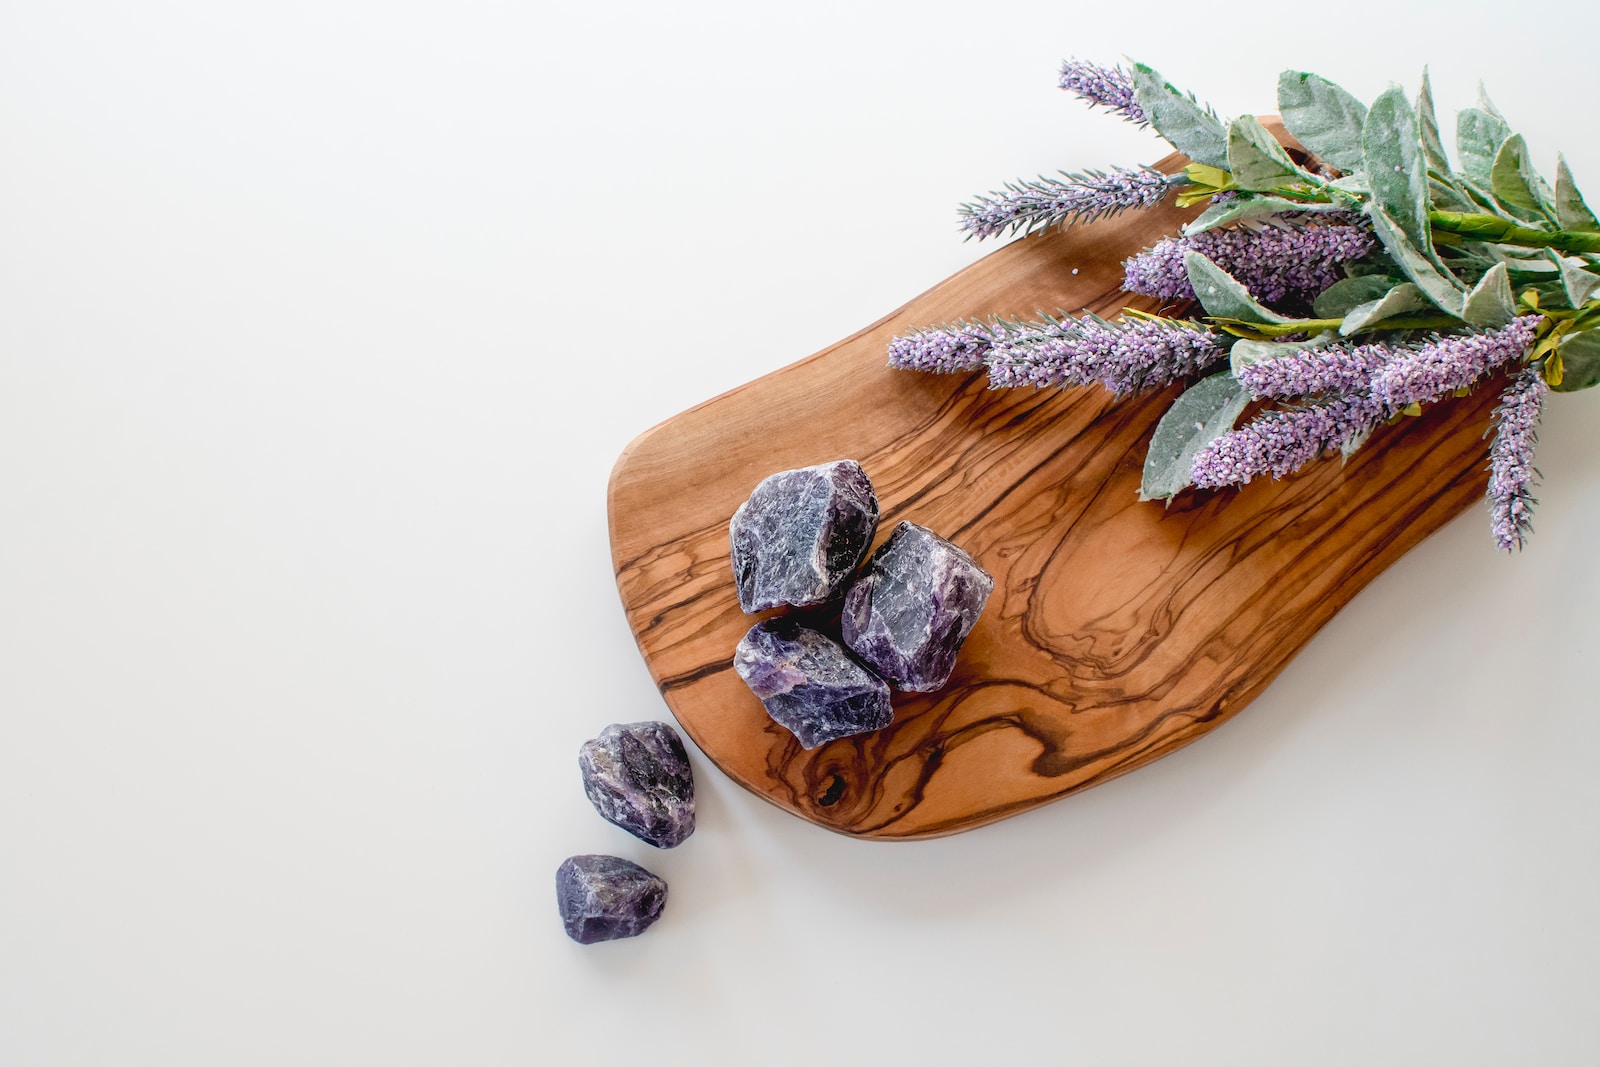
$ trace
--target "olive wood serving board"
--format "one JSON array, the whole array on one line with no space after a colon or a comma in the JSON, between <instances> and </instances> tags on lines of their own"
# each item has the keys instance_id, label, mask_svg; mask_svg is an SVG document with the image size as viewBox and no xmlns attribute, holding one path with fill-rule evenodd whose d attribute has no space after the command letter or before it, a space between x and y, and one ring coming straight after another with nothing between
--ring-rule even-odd
<instances>
[{"instance_id":1,"label":"olive wood serving board","mask_svg":"<svg viewBox=\"0 0 1600 1067\"><path fill-rule=\"evenodd\" d=\"M886 344L906 328L977 316L1086 308L1110 317L1125 306L1155 307L1120 291L1122 259L1176 231L1193 213L1168 206L1014 241L834 346L684 412L634 439L614 466L607 505L620 599L648 667L679 723L715 764L749 791L818 826L857 837L914 840L969 830L1120 776L1201 737L1246 706L1341 607L1400 556L1483 496L1489 421L1498 390L1486 388L1379 429L1347 463L1327 458L1282 481L1259 480L1239 490L1183 493L1167 506L1137 499L1146 444L1177 389L1119 401L1098 388L988 389L984 374L930 375L886 368ZM730 666L736 643L757 618L740 612L730 562L728 519L757 483L772 472L842 458L858 459L874 484L882 510L878 542L903 518L931 528L966 549L996 578L996 588L942 692L896 695L893 725L807 751L771 719ZM1170 172L1183 162L1176 155L1157 165Z\"/></svg>"}]
</instances>

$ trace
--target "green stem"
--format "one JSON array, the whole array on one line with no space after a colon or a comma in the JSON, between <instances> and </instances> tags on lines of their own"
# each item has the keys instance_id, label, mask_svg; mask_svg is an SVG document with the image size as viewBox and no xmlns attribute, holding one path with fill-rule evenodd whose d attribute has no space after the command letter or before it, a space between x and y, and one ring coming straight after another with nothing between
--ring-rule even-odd
<instances>
[{"instance_id":1,"label":"green stem","mask_svg":"<svg viewBox=\"0 0 1600 1067\"><path fill-rule=\"evenodd\" d=\"M1600 252L1600 233L1586 233L1571 231L1545 231L1519 225L1493 215L1432 210L1428 213L1430 225L1437 230L1484 242L1532 247L1549 247L1563 252L1584 253Z\"/></svg>"}]
</instances>

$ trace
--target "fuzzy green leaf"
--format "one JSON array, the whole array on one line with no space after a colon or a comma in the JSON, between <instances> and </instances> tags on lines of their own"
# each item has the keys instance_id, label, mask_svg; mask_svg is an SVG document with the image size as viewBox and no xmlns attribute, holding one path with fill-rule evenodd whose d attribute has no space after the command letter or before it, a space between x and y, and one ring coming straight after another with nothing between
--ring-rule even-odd
<instances>
[{"instance_id":1,"label":"fuzzy green leaf","mask_svg":"<svg viewBox=\"0 0 1600 1067\"><path fill-rule=\"evenodd\" d=\"M1362 136L1364 168L1375 203L1397 222L1411 243L1429 259L1433 258L1428 219L1429 196L1427 166L1421 143L1421 135L1417 117L1401 89L1395 85L1379 96L1368 113Z\"/></svg>"},{"instance_id":2,"label":"fuzzy green leaf","mask_svg":"<svg viewBox=\"0 0 1600 1067\"><path fill-rule=\"evenodd\" d=\"M1192 235L1245 219L1259 218L1291 212L1308 213L1342 211L1343 206L1329 203L1303 203L1282 198L1244 193L1232 199L1212 205L1183 229L1184 235Z\"/></svg>"},{"instance_id":3,"label":"fuzzy green leaf","mask_svg":"<svg viewBox=\"0 0 1600 1067\"><path fill-rule=\"evenodd\" d=\"M1227 130L1227 149L1228 167L1238 188L1254 191L1267 191L1308 177L1293 161L1280 143L1251 115L1233 119Z\"/></svg>"},{"instance_id":4,"label":"fuzzy green leaf","mask_svg":"<svg viewBox=\"0 0 1600 1067\"><path fill-rule=\"evenodd\" d=\"M1501 144L1491 168L1491 188L1496 200L1507 213L1524 221L1539 222L1550 218L1540 186L1540 179L1530 164L1525 139L1520 135L1514 135Z\"/></svg>"},{"instance_id":5,"label":"fuzzy green leaf","mask_svg":"<svg viewBox=\"0 0 1600 1067\"><path fill-rule=\"evenodd\" d=\"M1558 348L1562 363L1562 382L1552 388L1560 392L1574 392L1590 388L1600 383L1600 331L1584 330L1569 335L1563 339Z\"/></svg>"},{"instance_id":6,"label":"fuzzy green leaf","mask_svg":"<svg viewBox=\"0 0 1600 1067\"><path fill-rule=\"evenodd\" d=\"M1368 204L1367 213L1375 234L1390 256L1406 275L1440 310L1457 317L1462 314L1463 288L1454 276L1442 270L1410 240L1400 226L1377 203Z\"/></svg>"},{"instance_id":7,"label":"fuzzy green leaf","mask_svg":"<svg viewBox=\"0 0 1600 1067\"><path fill-rule=\"evenodd\" d=\"M1396 279L1383 275L1365 275L1356 277L1341 279L1315 298L1313 310L1316 317L1325 319L1342 318L1354 308L1359 305L1380 299L1401 282Z\"/></svg>"},{"instance_id":8,"label":"fuzzy green leaf","mask_svg":"<svg viewBox=\"0 0 1600 1067\"><path fill-rule=\"evenodd\" d=\"M1373 329L1386 320L1432 308L1432 302L1414 283L1402 282L1391 289L1381 297L1356 306L1346 313L1340 327L1340 334L1347 337L1360 332Z\"/></svg>"},{"instance_id":9,"label":"fuzzy green leaf","mask_svg":"<svg viewBox=\"0 0 1600 1067\"><path fill-rule=\"evenodd\" d=\"M1192 97L1177 90L1157 72L1145 64L1135 64L1133 74L1136 101L1159 134L1193 161L1215 167L1227 168L1227 132L1222 122L1204 108Z\"/></svg>"},{"instance_id":10,"label":"fuzzy green leaf","mask_svg":"<svg viewBox=\"0 0 1600 1067\"><path fill-rule=\"evenodd\" d=\"M1285 70L1280 75L1278 86L1279 111L1286 128L1309 150L1341 171L1354 171L1362 165L1361 135L1368 108L1342 88L1314 74Z\"/></svg>"},{"instance_id":11,"label":"fuzzy green leaf","mask_svg":"<svg viewBox=\"0 0 1600 1067\"><path fill-rule=\"evenodd\" d=\"M1490 188L1493 164L1501 146L1511 135L1510 129L1503 120L1480 109L1470 107L1457 114L1457 148L1462 174L1471 182L1484 189Z\"/></svg>"},{"instance_id":12,"label":"fuzzy green leaf","mask_svg":"<svg viewBox=\"0 0 1600 1067\"><path fill-rule=\"evenodd\" d=\"M1565 230L1583 232L1600 232L1600 222L1588 207L1576 186L1564 157L1558 155L1558 164L1553 206L1559 226Z\"/></svg>"},{"instance_id":13,"label":"fuzzy green leaf","mask_svg":"<svg viewBox=\"0 0 1600 1067\"><path fill-rule=\"evenodd\" d=\"M1463 303L1462 318L1469 323L1481 326L1497 326L1509 323L1516 314L1515 301L1509 281L1509 276L1506 264L1502 262L1496 264L1484 274L1475 287L1467 294Z\"/></svg>"},{"instance_id":14,"label":"fuzzy green leaf","mask_svg":"<svg viewBox=\"0 0 1600 1067\"><path fill-rule=\"evenodd\" d=\"M1564 257L1558 252L1548 249L1547 256L1558 270L1563 295L1569 307L1576 309L1582 306L1600 286L1600 276L1590 272L1585 261L1574 257Z\"/></svg>"},{"instance_id":15,"label":"fuzzy green leaf","mask_svg":"<svg viewBox=\"0 0 1600 1067\"><path fill-rule=\"evenodd\" d=\"M1429 75L1425 67L1416 107L1423 153L1428 170L1430 198L1435 206L1449 210L1472 211L1475 207L1452 170L1444 148L1437 120Z\"/></svg>"},{"instance_id":16,"label":"fuzzy green leaf","mask_svg":"<svg viewBox=\"0 0 1600 1067\"><path fill-rule=\"evenodd\" d=\"M1250 401L1248 390L1227 370L1198 381L1178 397L1161 418L1152 436L1144 466L1139 496L1142 500L1169 499L1192 483L1191 472L1195 455L1208 443L1231 428Z\"/></svg>"},{"instance_id":17,"label":"fuzzy green leaf","mask_svg":"<svg viewBox=\"0 0 1600 1067\"><path fill-rule=\"evenodd\" d=\"M1295 321L1270 310L1259 304L1242 284L1200 252L1191 249L1186 252L1184 261L1189 281L1204 309L1209 315L1252 323L1286 324Z\"/></svg>"}]
</instances>

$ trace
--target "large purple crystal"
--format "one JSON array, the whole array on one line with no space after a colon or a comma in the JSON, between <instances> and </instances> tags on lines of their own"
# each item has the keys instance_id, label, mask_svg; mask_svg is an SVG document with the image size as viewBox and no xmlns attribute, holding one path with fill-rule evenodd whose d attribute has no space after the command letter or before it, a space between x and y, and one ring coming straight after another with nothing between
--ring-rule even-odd
<instances>
[{"instance_id":1,"label":"large purple crystal","mask_svg":"<svg viewBox=\"0 0 1600 1067\"><path fill-rule=\"evenodd\" d=\"M602 855L576 855L565 860L555 873L558 907L568 936L583 944L636 936L659 919L667 897L667 885L662 879L636 864L617 857Z\"/></svg>"},{"instance_id":2,"label":"large purple crystal","mask_svg":"<svg viewBox=\"0 0 1600 1067\"><path fill-rule=\"evenodd\" d=\"M775 721L796 735L804 748L811 749L838 738L881 729L893 720L889 689L884 681L852 659L842 647L823 634L782 618L760 622L738 643L733 666Z\"/></svg>"},{"instance_id":3,"label":"large purple crystal","mask_svg":"<svg viewBox=\"0 0 1600 1067\"><path fill-rule=\"evenodd\" d=\"M841 460L779 473L765 478L735 512L730 524L733 569L741 608L748 613L781 606L812 607L834 598L864 556L875 533L880 510L870 482L860 465L852 460Z\"/></svg>"},{"instance_id":4,"label":"large purple crystal","mask_svg":"<svg viewBox=\"0 0 1600 1067\"><path fill-rule=\"evenodd\" d=\"M670 848L682 843L695 829L695 807L693 777L684 746L675 729L662 721L609 725L599 736L582 744L578 759L586 795L603 818L657 848Z\"/></svg>"},{"instance_id":5,"label":"large purple crystal","mask_svg":"<svg viewBox=\"0 0 1600 1067\"><path fill-rule=\"evenodd\" d=\"M873 556L846 596L841 622L844 643L868 666L902 691L938 690L947 682L959 649L983 609L995 582L967 553L927 529L902 521Z\"/></svg>"}]
</instances>

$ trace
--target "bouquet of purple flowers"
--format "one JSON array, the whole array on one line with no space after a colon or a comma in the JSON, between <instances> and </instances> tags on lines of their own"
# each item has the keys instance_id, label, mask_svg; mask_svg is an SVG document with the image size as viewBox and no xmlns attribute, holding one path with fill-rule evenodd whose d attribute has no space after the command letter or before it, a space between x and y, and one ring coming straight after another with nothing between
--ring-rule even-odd
<instances>
[{"instance_id":1,"label":"bouquet of purple flowers","mask_svg":"<svg viewBox=\"0 0 1600 1067\"><path fill-rule=\"evenodd\" d=\"M1166 500L1185 489L1239 486L1258 476L1285 477L1329 451L1353 452L1375 428L1495 378L1504 390L1494 418L1488 490L1494 536L1502 549L1520 548L1530 529L1537 421L1547 394L1600 384L1600 226L1560 159L1553 187L1531 167L1528 148L1486 96L1457 117L1455 167L1443 148L1426 71L1415 103L1393 86L1368 106L1316 74L1284 71L1277 87L1281 120L1298 145L1285 146L1252 115L1227 121L1141 64L1128 71L1070 60L1061 68L1060 87L1141 126L1148 125L1193 162L1174 175L1123 166L1016 182L960 207L961 227L969 237L1023 234L1155 205L1174 195L1179 206L1207 205L1187 227L1126 261L1124 290L1162 300L1173 317L1127 310L1116 322L1091 315L961 321L908 332L890 343L890 366L938 373L986 369L992 387L1097 384L1121 396L1210 372L1180 394L1156 427L1145 463L1141 496ZM1235 426L1254 402L1255 416Z\"/></svg>"}]
</instances>

